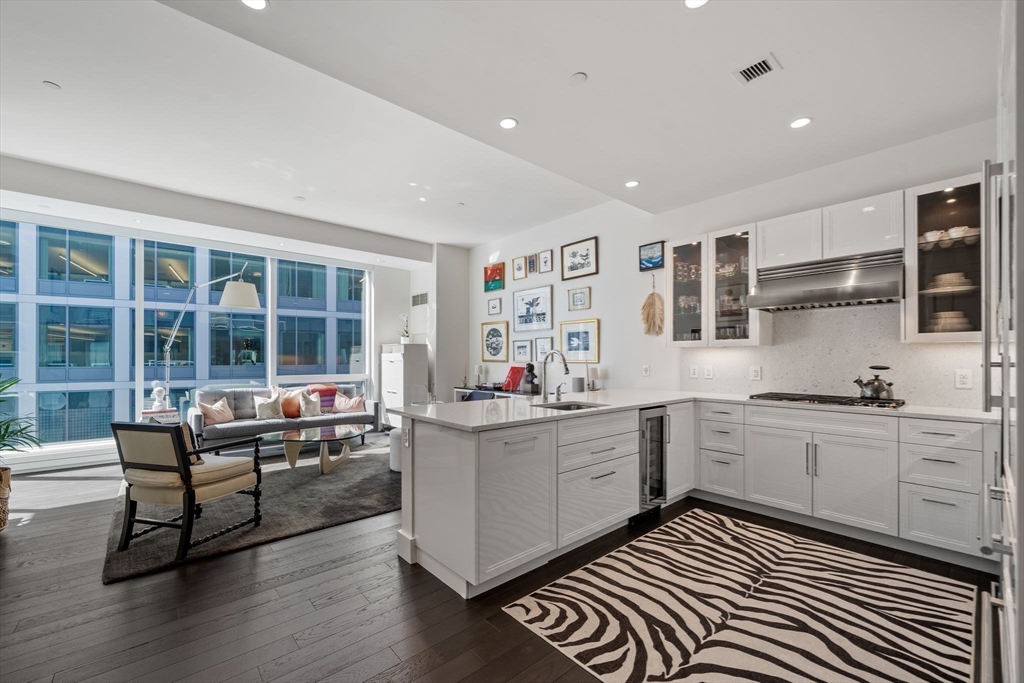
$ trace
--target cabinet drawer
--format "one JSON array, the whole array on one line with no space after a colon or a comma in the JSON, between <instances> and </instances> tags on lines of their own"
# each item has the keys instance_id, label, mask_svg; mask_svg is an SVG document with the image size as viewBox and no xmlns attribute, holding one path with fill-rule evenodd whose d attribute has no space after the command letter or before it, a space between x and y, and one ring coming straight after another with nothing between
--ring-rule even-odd
<instances>
[{"instance_id":1,"label":"cabinet drawer","mask_svg":"<svg viewBox=\"0 0 1024 683\"><path fill-rule=\"evenodd\" d=\"M912 418L900 418L900 441L925 445L943 446L960 449L981 451L983 425L978 423L953 422L942 420L928 420Z\"/></svg>"},{"instance_id":2,"label":"cabinet drawer","mask_svg":"<svg viewBox=\"0 0 1024 683\"><path fill-rule=\"evenodd\" d=\"M633 410L593 415L558 421L558 445L562 446L630 432L635 432L639 430L639 411Z\"/></svg>"},{"instance_id":3,"label":"cabinet drawer","mask_svg":"<svg viewBox=\"0 0 1024 683\"><path fill-rule=\"evenodd\" d=\"M700 489L706 491L737 498L744 498L744 460L743 456L701 450L700 475Z\"/></svg>"},{"instance_id":4,"label":"cabinet drawer","mask_svg":"<svg viewBox=\"0 0 1024 683\"><path fill-rule=\"evenodd\" d=\"M724 422L743 423L744 407L742 404L735 404L715 402L708 402L700 401L699 419Z\"/></svg>"},{"instance_id":5,"label":"cabinet drawer","mask_svg":"<svg viewBox=\"0 0 1024 683\"><path fill-rule=\"evenodd\" d=\"M639 455L635 454L558 475L558 547L563 547L631 517L639 512Z\"/></svg>"},{"instance_id":6,"label":"cabinet drawer","mask_svg":"<svg viewBox=\"0 0 1024 683\"><path fill-rule=\"evenodd\" d=\"M558 472L563 473L586 466L604 462L624 456L639 453L639 432L629 432L627 433L558 447Z\"/></svg>"},{"instance_id":7,"label":"cabinet drawer","mask_svg":"<svg viewBox=\"0 0 1024 683\"><path fill-rule=\"evenodd\" d=\"M982 486L982 453L978 452L933 446L900 443L900 482L922 485L977 494Z\"/></svg>"},{"instance_id":8,"label":"cabinet drawer","mask_svg":"<svg viewBox=\"0 0 1024 683\"><path fill-rule=\"evenodd\" d=\"M744 453L744 429L742 425L700 420L700 448L710 450L741 455Z\"/></svg>"},{"instance_id":9,"label":"cabinet drawer","mask_svg":"<svg viewBox=\"0 0 1024 683\"><path fill-rule=\"evenodd\" d=\"M748 425L771 427L827 434L893 441L899 441L899 419L895 416L835 412L755 405L746 405L744 421Z\"/></svg>"},{"instance_id":10,"label":"cabinet drawer","mask_svg":"<svg viewBox=\"0 0 1024 683\"><path fill-rule=\"evenodd\" d=\"M906 539L970 554L977 554L979 546L978 536L978 495L938 489L912 484L902 483L900 487L900 537Z\"/></svg>"}]
</instances>

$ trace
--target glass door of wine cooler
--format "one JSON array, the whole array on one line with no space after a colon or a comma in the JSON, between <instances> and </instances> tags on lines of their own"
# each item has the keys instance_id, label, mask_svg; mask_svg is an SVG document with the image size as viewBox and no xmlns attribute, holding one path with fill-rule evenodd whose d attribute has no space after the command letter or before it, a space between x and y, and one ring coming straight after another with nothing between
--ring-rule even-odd
<instances>
[{"instance_id":1,"label":"glass door of wine cooler","mask_svg":"<svg viewBox=\"0 0 1024 683\"><path fill-rule=\"evenodd\" d=\"M913 189L906 191L906 267L905 337L908 342L948 341L953 342L981 341L983 310L983 287L989 286L983 280L987 277L983 270L983 245L987 239L982 230L981 178L977 174Z\"/></svg>"},{"instance_id":2,"label":"glass door of wine cooler","mask_svg":"<svg viewBox=\"0 0 1024 683\"><path fill-rule=\"evenodd\" d=\"M666 275L667 281L665 303L669 346L707 346L706 326L707 313L705 283L706 245L704 238L666 244L668 263Z\"/></svg>"}]
</instances>

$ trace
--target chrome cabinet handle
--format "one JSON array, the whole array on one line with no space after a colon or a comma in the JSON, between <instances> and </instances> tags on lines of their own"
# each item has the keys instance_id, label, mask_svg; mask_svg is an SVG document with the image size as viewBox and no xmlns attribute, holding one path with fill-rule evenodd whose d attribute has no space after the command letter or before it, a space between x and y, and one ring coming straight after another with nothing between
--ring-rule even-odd
<instances>
[{"instance_id":1,"label":"chrome cabinet handle","mask_svg":"<svg viewBox=\"0 0 1024 683\"><path fill-rule=\"evenodd\" d=\"M942 505L956 507L957 505L956 503L934 499L928 498L921 498L922 501L925 502Z\"/></svg>"},{"instance_id":2,"label":"chrome cabinet handle","mask_svg":"<svg viewBox=\"0 0 1024 683\"><path fill-rule=\"evenodd\" d=\"M982 388L983 404L983 410L987 412L992 409L991 388L992 382L990 365L991 361L991 340L990 299L991 295L989 281L991 277L991 268L989 251L991 247L988 240L989 224L989 216L988 203L991 191L990 184L991 162L986 159L983 163L981 183L980 221L981 225L981 257L980 261L981 289L981 315L983 384Z\"/></svg>"},{"instance_id":3,"label":"chrome cabinet handle","mask_svg":"<svg viewBox=\"0 0 1024 683\"><path fill-rule=\"evenodd\" d=\"M612 446L607 448L591 451L591 455L595 455L610 452L616 450L616 446Z\"/></svg>"},{"instance_id":4,"label":"chrome cabinet handle","mask_svg":"<svg viewBox=\"0 0 1024 683\"><path fill-rule=\"evenodd\" d=\"M714 459L713 462L720 464L727 465L731 465L732 463L728 461L726 461Z\"/></svg>"},{"instance_id":5,"label":"chrome cabinet handle","mask_svg":"<svg viewBox=\"0 0 1024 683\"><path fill-rule=\"evenodd\" d=\"M811 475L810 468L810 442L808 442L804 445L806 446L805 451L805 475Z\"/></svg>"},{"instance_id":6,"label":"chrome cabinet handle","mask_svg":"<svg viewBox=\"0 0 1024 683\"><path fill-rule=\"evenodd\" d=\"M944 463L953 464L957 464L958 461L946 459L927 457L922 457L921 460L926 461Z\"/></svg>"},{"instance_id":7,"label":"chrome cabinet handle","mask_svg":"<svg viewBox=\"0 0 1024 683\"><path fill-rule=\"evenodd\" d=\"M711 431L714 433L720 434L724 434L728 435L733 433L732 431L726 430L719 430L715 429Z\"/></svg>"},{"instance_id":8,"label":"chrome cabinet handle","mask_svg":"<svg viewBox=\"0 0 1024 683\"><path fill-rule=\"evenodd\" d=\"M814 444L813 449L813 476L819 476L819 470L818 453L819 449L818 444Z\"/></svg>"},{"instance_id":9,"label":"chrome cabinet handle","mask_svg":"<svg viewBox=\"0 0 1024 683\"><path fill-rule=\"evenodd\" d=\"M539 436L533 436L520 439L512 440L505 440L504 443L505 446L529 442L538 440Z\"/></svg>"},{"instance_id":10,"label":"chrome cabinet handle","mask_svg":"<svg viewBox=\"0 0 1024 683\"><path fill-rule=\"evenodd\" d=\"M711 410L713 411L708 411L709 413L714 414L729 415L733 415L733 412L731 411Z\"/></svg>"},{"instance_id":11,"label":"chrome cabinet handle","mask_svg":"<svg viewBox=\"0 0 1024 683\"><path fill-rule=\"evenodd\" d=\"M616 474L616 471L612 471L599 475L597 475L590 477L591 481L600 479Z\"/></svg>"},{"instance_id":12,"label":"chrome cabinet handle","mask_svg":"<svg viewBox=\"0 0 1024 683\"><path fill-rule=\"evenodd\" d=\"M927 435L936 436L940 436L952 438L956 438L958 434L941 432L929 431L923 431L920 433Z\"/></svg>"},{"instance_id":13,"label":"chrome cabinet handle","mask_svg":"<svg viewBox=\"0 0 1024 683\"><path fill-rule=\"evenodd\" d=\"M671 441L671 415L666 414L665 419L665 443L670 445Z\"/></svg>"}]
</instances>

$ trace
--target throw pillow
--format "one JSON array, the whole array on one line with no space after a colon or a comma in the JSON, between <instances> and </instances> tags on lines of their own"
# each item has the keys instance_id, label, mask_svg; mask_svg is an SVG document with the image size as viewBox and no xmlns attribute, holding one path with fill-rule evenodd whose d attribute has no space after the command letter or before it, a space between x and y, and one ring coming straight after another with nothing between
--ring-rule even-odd
<instances>
[{"instance_id":1,"label":"throw pillow","mask_svg":"<svg viewBox=\"0 0 1024 683\"><path fill-rule=\"evenodd\" d=\"M199 402L199 407L204 419L204 425L209 426L230 422L234 420L234 416L231 409L227 403L226 398L223 397L211 405Z\"/></svg>"},{"instance_id":2,"label":"throw pillow","mask_svg":"<svg viewBox=\"0 0 1024 683\"><path fill-rule=\"evenodd\" d=\"M321 400L319 394L315 393L311 394L300 394L300 417L313 417L321 415Z\"/></svg>"},{"instance_id":3,"label":"throw pillow","mask_svg":"<svg viewBox=\"0 0 1024 683\"><path fill-rule=\"evenodd\" d=\"M254 397L255 406L256 406L257 419L283 419L284 415L282 411L281 400L281 393L275 393L272 398Z\"/></svg>"},{"instance_id":4,"label":"throw pillow","mask_svg":"<svg viewBox=\"0 0 1024 683\"><path fill-rule=\"evenodd\" d=\"M328 413L333 412L335 401L335 397L338 392L338 387L334 383L329 384L313 384L309 385L309 393L318 393L320 397L321 408L322 413Z\"/></svg>"},{"instance_id":5,"label":"throw pillow","mask_svg":"<svg viewBox=\"0 0 1024 683\"><path fill-rule=\"evenodd\" d=\"M281 388L278 391L277 395L281 397L281 407L284 417L293 419L301 417L301 411L300 400L305 390L304 388L290 390Z\"/></svg>"},{"instance_id":6,"label":"throw pillow","mask_svg":"<svg viewBox=\"0 0 1024 683\"><path fill-rule=\"evenodd\" d=\"M336 396L335 401L334 412L339 413L353 413L366 412L364 394L359 395L351 398L340 395Z\"/></svg>"}]
</instances>

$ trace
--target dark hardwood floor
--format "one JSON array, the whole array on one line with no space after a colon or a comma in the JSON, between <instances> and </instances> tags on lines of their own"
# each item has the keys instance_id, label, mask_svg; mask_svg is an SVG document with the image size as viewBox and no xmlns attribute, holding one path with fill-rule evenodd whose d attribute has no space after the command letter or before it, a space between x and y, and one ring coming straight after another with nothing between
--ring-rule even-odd
<instances>
[{"instance_id":1,"label":"dark hardwood floor","mask_svg":"<svg viewBox=\"0 0 1024 683\"><path fill-rule=\"evenodd\" d=\"M661 511L660 517L616 531L478 598L466 602L420 567L408 565L396 557L395 532L399 524L398 511L108 586L99 582L113 504L122 477L117 466L15 477L11 526L0 535L0 679L4 683L178 681L251 683L305 681L357 682L558 681L565 683L597 680L500 610L506 604L599 557L698 505L785 531L985 587L992 577L940 562L714 504L689 499Z\"/></svg>"}]
</instances>

